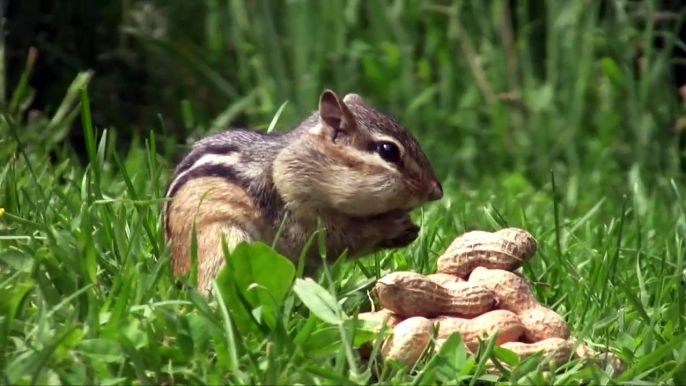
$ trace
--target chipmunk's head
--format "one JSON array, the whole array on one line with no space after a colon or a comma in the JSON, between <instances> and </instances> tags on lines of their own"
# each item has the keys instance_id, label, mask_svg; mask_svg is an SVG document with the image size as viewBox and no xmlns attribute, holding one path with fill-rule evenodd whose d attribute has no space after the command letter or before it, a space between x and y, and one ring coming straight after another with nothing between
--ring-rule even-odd
<instances>
[{"instance_id":1,"label":"chipmunk's head","mask_svg":"<svg viewBox=\"0 0 686 386\"><path fill-rule=\"evenodd\" d=\"M409 211L428 201L439 200L443 195L442 188L425 154L412 134L392 118L370 106L358 94L348 94L342 99L332 91L324 90L319 98L319 110L299 126L300 137L280 153L275 162L274 176L275 184L287 203L294 202L293 206L324 207L354 216L374 215L398 210Z\"/></svg>"}]
</instances>

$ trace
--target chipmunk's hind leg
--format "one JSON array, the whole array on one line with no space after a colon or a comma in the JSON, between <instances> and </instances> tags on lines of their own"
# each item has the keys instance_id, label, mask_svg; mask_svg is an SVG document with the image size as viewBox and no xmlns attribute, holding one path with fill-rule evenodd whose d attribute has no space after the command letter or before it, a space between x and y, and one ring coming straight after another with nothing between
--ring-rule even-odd
<instances>
[{"instance_id":1,"label":"chipmunk's hind leg","mask_svg":"<svg viewBox=\"0 0 686 386\"><path fill-rule=\"evenodd\" d=\"M242 242L253 242L252 237L243 229L237 226L229 225L222 223L214 223L205 227L198 235L198 256L203 256L198 265L198 290L203 294L208 294L212 286L212 281L219 271L224 265L225 262L222 244L222 236L225 237L229 252L233 251L236 246Z\"/></svg>"}]
</instances>

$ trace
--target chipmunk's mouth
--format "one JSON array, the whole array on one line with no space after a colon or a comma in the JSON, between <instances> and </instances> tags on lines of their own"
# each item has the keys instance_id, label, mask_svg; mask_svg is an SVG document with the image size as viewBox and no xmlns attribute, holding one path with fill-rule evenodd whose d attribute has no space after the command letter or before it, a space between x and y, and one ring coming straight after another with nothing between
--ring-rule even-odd
<instances>
[{"instance_id":1,"label":"chipmunk's mouth","mask_svg":"<svg viewBox=\"0 0 686 386\"><path fill-rule=\"evenodd\" d=\"M407 216L410 212L407 210L397 209L377 214L364 216L352 216L352 217L360 220L369 221L375 220L383 218L401 218Z\"/></svg>"}]
</instances>

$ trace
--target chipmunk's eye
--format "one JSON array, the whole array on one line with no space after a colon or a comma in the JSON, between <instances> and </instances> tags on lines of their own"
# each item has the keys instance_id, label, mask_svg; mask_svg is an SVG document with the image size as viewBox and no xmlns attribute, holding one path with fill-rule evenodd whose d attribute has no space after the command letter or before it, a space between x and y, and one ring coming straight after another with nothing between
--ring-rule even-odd
<instances>
[{"instance_id":1,"label":"chipmunk's eye","mask_svg":"<svg viewBox=\"0 0 686 386\"><path fill-rule=\"evenodd\" d=\"M393 163L398 163L400 160L400 151L397 145L392 142L386 141L381 141L376 143L376 150L381 157L383 159L388 162Z\"/></svg>"}]
</instances>

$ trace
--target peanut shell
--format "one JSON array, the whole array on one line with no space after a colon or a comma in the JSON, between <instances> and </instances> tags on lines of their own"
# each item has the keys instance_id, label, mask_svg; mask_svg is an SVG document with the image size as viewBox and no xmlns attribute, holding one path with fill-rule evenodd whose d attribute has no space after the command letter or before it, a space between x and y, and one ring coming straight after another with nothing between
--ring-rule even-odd
<instances>
[{"instance_id":1,"label":"peanut shell","mask_svg":"<svg viewBox=\"0 0 686 386\"><path fill-rule=\"evenodd\" d=\"M386 309L382 309L374 312L365 312L357 314L359 320L378 322L373 331L379 334L385 321L387 328L392 329L400 323L403 319L403 318ZM362 358L369 358L372 352L374 341L364 343L357 349Z\"/></svg>"},{"instance_id":2,"label":"peanut shell","mask_svg":"<svg viewBox=\"0 0 686 386\"><path fill-rule=\"evenodd\" d=\"M438 323L439 328L436 339L446 339L454 333L459 333L466 347L471 351L475 350L478 346L479 342L478 338L486 339L498 331L498 336L495 344L500 345L507 342L515 341L523 334L524 328L517 315L512 312L504 310L492 310L476 317L469 319L450 316L439 316L431 320Z\"/></svg>"},{"instance_id":3,"label":"peanut shell","mask_svg":"<svg viewBox=\"0 0 686 386\"><path fill-rule=\"evenodd\" d=\"M469 278L469 282L482 285L493 293L498 303L498 308L514 312L519 318L525 328L524 337L528 342L536 342L550 338L557 338L566 339L570 337L568 326L564 319L554 311L538 303L525 279L509 271L496 269L488 269L481 267L477 267L472 272Z\"/></svg>"},{"instance_id":4,"label":"peanut shell","mask_svg":"<svg viewBox=\"0 0 686 386\"><path fill-rule=\"evenodd\" d=\"M448 288L438 284L421 274L407 271L391 272L377 281L374 291L382 308L385 308L403 317L421 316L430 317L446 314L453 314L459 316L476 316L492 309L495 305L495 300L492 293L483 286L477 284L465 282L458 282L453 284Z\"/></svg>"},{"instance_id":5,"label":"peanut shell","mask_svg":"<svg viewBox=\"0 0 686 386\"><path fill-rule=\"evenodd\" d=\"M506 228L496 232L473 231L465 233L455 238L442 255L438 258L437 263L438 272L455 275L466 279L473 269L479 266L492 269L501 269L509 271L516 270L533 257L537 248L537 241L527 232L517 228Z\"/></svg>"},{"instance_id":6,"label":"peanut shell","mask_svg":"<svg viewBox=\"0 0 686 386\"><path fill-rule=\"evenodd\" d=\"M585 344L579 341L574 338L570 338L569 341L572 345L578 344L574 353L575 358L591 359L591 363L602 364L610 364L613 370L613 375L617 376L623 373L624 367L619 357L618 357L612 353L600 353L594 350Z\"/></svg>"},{"instance_id":7,"label":"peanut shell","mask_svg":"<svg viewBox=\"0 0 686 386\"><path fill-rule=\"evenodd\" d=\"M377 327L373 330L377 333L381 331L382 326L385 321L388 328L392 329L399 323L404 319L398 315L387 309L381 309L374 312L364 312L358 314L358 319L368 321L378 322Z\"/></svg>"},{"instance_id":8,"label":"peanut shell","mask_svg":"<svg viewBox=\"0 0 686 386\"><path fill-rule=\"evenodd\" d=\"M384 342L381 349L381 356L386 360L393 360L409 368L414 365L429 342L432 335L433 325L432 321L423 317L410 317L399 323L393 330L393 335L387 338Z\"/></svg>"},{"instance_id":9,"label":"peanut shell","mask_svg":"<svg viewBox=\"0 0 686 386\"><path fill-rule=\"evenodd\" d=\"M523 360L539 352L543 351L543 357L546 358L550 357L551 362L555 364L556 368L564 364L571 358L572 353L572 346L568 340L559 338L549 338L535 343L512 342L508 342L501 345L502 348L505 348L514 352Z\"/></svg>"},{"instance_id":10,"label":"peanut shell","mask_svg":"<svg viewBox=\"0 0 686 386\"><path fill-rule=\"evenodd\" d=\"M458 276L444 273L432 273L434 274L425 275L428 279L440 285L447 287L452 284L466 281Z\"/></svg>"}]
</instances>

